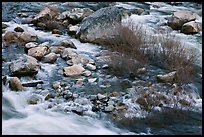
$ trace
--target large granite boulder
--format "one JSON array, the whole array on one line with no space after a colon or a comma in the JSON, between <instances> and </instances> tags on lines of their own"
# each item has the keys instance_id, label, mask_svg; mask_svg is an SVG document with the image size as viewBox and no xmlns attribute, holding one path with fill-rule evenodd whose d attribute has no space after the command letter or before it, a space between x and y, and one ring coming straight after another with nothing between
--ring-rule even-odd
<instances>
[{"instance_id":1,"label":"large granite boulder","mask_svg":"<svg viewBox=\"0 0 204 137\"><path fill-rule=\"evenodd\" d=\"M123 10L120 8L112 6L109 7L103 8L102 8L93 13L82 21L76 34L76 37L80 39L80 41L85 42L100 43L101 40L108 38L115 35L113 29L116 25L121 23L121 21L123 14Z\"/></svg>"}]
</instances>

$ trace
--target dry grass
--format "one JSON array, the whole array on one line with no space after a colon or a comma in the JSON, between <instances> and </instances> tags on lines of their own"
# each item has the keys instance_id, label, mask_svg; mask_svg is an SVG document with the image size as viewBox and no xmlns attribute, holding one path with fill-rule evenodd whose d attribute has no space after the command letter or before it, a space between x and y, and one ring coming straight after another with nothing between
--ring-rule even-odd
<instances>
[{"instance_id":1,"label":"dry grass","mask_svg":"<svg viewBox=\"0 0 204 137\"><path fill-rule=\"evenodd\" d=\"M117 29L115 37L111 39L107 39L102 42L110 51L117 53L112 55L108 61L109 67L110 65L110 70L113 74L121 76L126 76L137 75L137 69L142 67L150 63L151 64L156 65L160 67L169 71L178 71L177 76L175 82L184 83L190 82L193 78L195 73L194 70L194 64L198 57L195 53L190 53L184 48L182 43L174 36L169 33L160 37L156 36L149 37L146 32L142 28L141 26L135 26L131 21L128 26L123 26L119 25L114 28Z\"/></svg>"},{"instance_id":2,"label":"dry grass","mask_svg":"<svg viewBox=\"0 0 204 137\"><path fill-rule=\"evenodd\" d=\"M119 25L115 27L117 36L116 34L113 39L106 39L99 42L101 43L105 46L111 51L116 53L111 56L107 63L108 63L110 67L110 71L116 75L123 76L133 76L137 75L137 70L145 65L148 61L145 56L142 50L141 49L143 48L145 39L143 32L139 26L135 28L131 23L129 27Z\"/></svg>"}]
</instances>

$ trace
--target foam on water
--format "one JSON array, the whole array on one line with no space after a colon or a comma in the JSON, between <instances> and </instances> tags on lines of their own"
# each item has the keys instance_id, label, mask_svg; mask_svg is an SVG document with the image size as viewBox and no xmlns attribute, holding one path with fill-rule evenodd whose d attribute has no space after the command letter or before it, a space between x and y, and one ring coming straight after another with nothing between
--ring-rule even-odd
<instances>
[{"instance_id":1,"label":"foam on water","mask_svg":"<svg viewBox=\"0 0 204 137\"><path fill-rule=\"evenodd\" d=\"M8 90L3 93L3 98L9 101L11 105L7 108L6 104L3 104L3 111L6 111L6 109L10 109L11 107L12 106L16 112L18 112L24 114L24 117L20 118L16 118L14 115L12 118L6 120L2 118L2 134L5 135L21 135L47 135L72 135L76 134L80 135L85 135L87 134L92 135L96 134L97 135L105 135L128 134L133 134L133 133L115 128L113 124L108 124L95 118L90 117L86 116L82 117L77 115L73 113L66 113L56 112L48 110L43 109L43 104L35 105L28 105L27 103L27 99L31 91L24 91L20 93L14 92L7 89Z\"/></svg>"}]
</instances>

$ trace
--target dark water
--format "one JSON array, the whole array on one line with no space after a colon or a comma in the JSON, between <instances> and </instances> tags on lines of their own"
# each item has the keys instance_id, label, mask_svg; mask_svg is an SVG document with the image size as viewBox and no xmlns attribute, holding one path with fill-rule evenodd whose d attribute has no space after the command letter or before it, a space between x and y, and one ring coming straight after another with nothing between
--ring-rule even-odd
<instances>
[{"instance_id":1,"label":"dark water","mask_svg":"<svg viewBox=\"0 0 204 137\"><path fill-rule=\"evenodd\" d=\"M202 135L202 114L203 113L189 110L181 110L169 108L165 108L162 112L153 112L144 118L125 118L118 120L114 120L107 116L107 117L114 125L120 129L124 129L136 133L149 133L155 135ZM2 2L2 21L7 22L12 20L16 18L16 14L20 12L24 12L29 14L34 15L39 12L42 7L48 3L42 2ZM15 115L15 118L20 119L25 118L26 114L20 112L15 109L10 102L9 99L3 98L2 101L2 106L9 108L10 109L4 109L2 113L2 119L7 120L13 118ZM97 4L95 3L86 3L80 2L75 4L78 7L88 7L94 10L98 10L96 9L107 6L110 3L101 3ZM8 48L6 52L2 52L4 56L9 53L12 53L12 50L18 51L15 53L22 53L24 48L19 48L15 46ZM197 77L197 82L194 83L197 87L199 95L202 97L202 84L201 77ZM61 76L56 72L59 70L55 70L54 77L48 82L52 83L53 81L60 80ZM98 90L96 86L91 86L86 88L81 89L81 91L91 89L95 90L89 90L89 94ZM58 6L64 6L59 8L62 10L66 10L66 8L70 8L61 3L57 3ZM4 74L8 74L8 65L5 65L2 71ZM118 85L116 83L115 86L116 87L112 86L113 89L109 89L109 90L117 89ZM13 55L9 54L6 58L9 60ZM58 65L63 65L60 60L57 61ZM155 74L157 69L153 67L152 69L155 69L155 72L151 74L153 75ZM154 81L154 78L150 76L151 80ZM48 77L45 81L49 81ZM107 92L104 90L100 92ZM138 6L143 4L139 3ZM144 6L148 6L145 3ZM69 81L69 79L66 80Z\"/></svg>"}]
</instances>

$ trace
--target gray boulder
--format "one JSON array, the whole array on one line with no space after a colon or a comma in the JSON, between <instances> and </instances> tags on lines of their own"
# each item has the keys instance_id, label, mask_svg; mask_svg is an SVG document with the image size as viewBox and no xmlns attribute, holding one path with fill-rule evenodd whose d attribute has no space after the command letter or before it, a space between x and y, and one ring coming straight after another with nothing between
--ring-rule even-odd
<instances>
[{"instance_id":1,"label":"gray boulder","mask_svg":"<svg viewBox=\"0 0 204 137\"><path fill-rule=\"evenodd\" d=\"M123 14L122 9L118 8L119 7L109 6L111 7L102 8L98 10L83 20L82 21L76 34L76 37L80 39L80 41L85 42L100 43L101 40L108 38L115 34L113 30L114 27L118 24L120 24L122 17Z\"/></svg>"}]
</instances>

